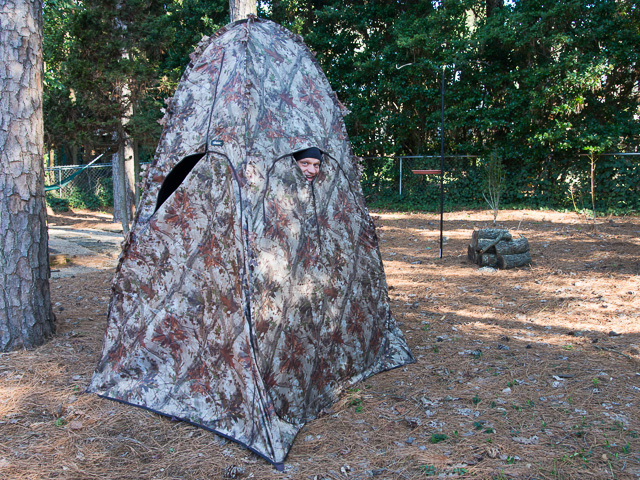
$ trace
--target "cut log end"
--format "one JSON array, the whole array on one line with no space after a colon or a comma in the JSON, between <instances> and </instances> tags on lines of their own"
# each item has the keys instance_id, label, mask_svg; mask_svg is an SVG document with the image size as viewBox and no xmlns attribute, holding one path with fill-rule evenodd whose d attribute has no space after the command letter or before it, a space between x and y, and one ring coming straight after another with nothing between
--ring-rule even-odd
<instances>
[{"instance_id":1,"label":"cut log end","mask_svg":"<svg viewBox=\"0 0 640 480\"><path fill-rule=\"evenodd\" d=\"M497 254L497 262L498 268L503 269L508 269L530 265L532 260L529 250L528 252L522 253L509 255L505 255Z\"/></svg>"},{"instance_id":2,"label":"cut log end","mask_svg":"<svg viewBox=\"0 0 640 480\"><path fill-rule=\"evenodd\" d=\"M494 267L494 268L498 266L497 257L495 254L491 254L486 253L478 255L477 263L479 267Z\"/></svg>"},{"instance_id":3,"label":"cut log end","mask_svg":"<svg viewBox=\"0 0 640 480\"><path fill-rule=\"evenodd\" d=\"M472 246L474 245L469 245L468 248L468 253L467 257L470 263L474 263L474 265L477 261L477 256L476 249Z\"/></svg>"}]
</instances>

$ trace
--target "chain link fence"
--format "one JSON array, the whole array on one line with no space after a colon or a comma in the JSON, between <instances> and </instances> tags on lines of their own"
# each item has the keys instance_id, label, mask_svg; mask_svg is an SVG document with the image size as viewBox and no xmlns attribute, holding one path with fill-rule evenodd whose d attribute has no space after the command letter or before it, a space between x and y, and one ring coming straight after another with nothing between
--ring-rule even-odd
<instances>
[{"instance_id":1,"label":"chain link fence","mask_svg":"<svg viewBox=\"0 0 640 480\"><path fill-rule=\"evenodd\" d=\"M112 166L109 162L101 164L45 167L45 184L47 191L47 202L55 209L56 207L65 208L69 207L96 210L107 208L113 206L113 193Z\"/></svg>"},{"instance_id":2,"label":"chain link fence","mask_svg":"<svg viewBox=\"0 0 640 480\"><path fill-rule=\"evenodd\" d=\"M424 156L364 157L361 162L363 167L362 187L368 204L374 207L417 208L436 211L440 209L441 193L446 204L456 203L478 204L482 201L480 183L480 170L478 166L479 157L475 155L444 155L444 174L441 176L442 158L438 155Z\"/></svg>"},{"instance_id":3,"label":"chain link fence","mask_svg":"<svg viewBox=\"0 0 640 480\"><path fill-rule=\"evenodd\" d=\"M366 157L361 160L363 169L362 188L368 204L374 208L414 209L436 211L440 210L441 192L440 173L416 174L414 170L440 171L441 159L439 155L425 156ZM582 161L582 171L574 165L563 172L562 178L544 179L540 173L523 171L510 173L505 180L504 201L508 203L536 206L557 206L577 210L591 206L591 198L588 162ZM52 208L80 208L98 210L113 207L113 187L111 162L88 165L59 166L45 168L45 184L48 188L47 201ZM638 160L640 153L604 153L597 158L594 196L599 209L609 210L618 208L635 210L640 208L640 181ZM483 171L486 159L476 155L445 155L442 181L445 209L453 208L457 205L474 206L487 206L483 197ZM141 175L147 165L146 161L141 167Z\"/></svg>"}]
</instances>

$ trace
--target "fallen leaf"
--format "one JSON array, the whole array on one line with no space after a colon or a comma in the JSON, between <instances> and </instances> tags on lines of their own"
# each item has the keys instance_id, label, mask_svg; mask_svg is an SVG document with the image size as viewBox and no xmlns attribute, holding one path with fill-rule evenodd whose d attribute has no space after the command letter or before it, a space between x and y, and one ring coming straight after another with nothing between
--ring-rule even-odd
<instances>
[{"instance_id":1,"label":"fallen leaf","mask_svg":"<svg viewBox=\"0 0 640 480\"><path fill-rule=\"evenodd\" d=\"M534 435L534 436L528 438L524 437L512 437L512 440L517 443L528 445L536 445L540 442L539 441L538 437Z\"/></svg>"},{"instance_id":2,"label":"fallen leaf","mask_svg":"<svg viewBox=\"0 0 640 480\"><path fill-rule=\"evenodd\" d=\"M71 430L78 430L82 429L83 425L82 422L78 421L73 421L68 424L68 425Z\"/></svg>"}]
</instances>

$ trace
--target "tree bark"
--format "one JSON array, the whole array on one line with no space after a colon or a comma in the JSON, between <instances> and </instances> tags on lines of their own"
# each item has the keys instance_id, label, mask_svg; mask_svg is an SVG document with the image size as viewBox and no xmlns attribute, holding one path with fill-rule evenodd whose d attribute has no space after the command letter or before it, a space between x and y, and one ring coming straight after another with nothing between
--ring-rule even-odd
<instances>
[{"instance_id":1,"label":"tree bark","mask_svg":"<svg viewBox=\"0 0 640 480\"><path fill-rule=\"evenodd\" d=\"M506 229L483 229L479 230L474 230L472 234L472 244L475 248L477 246L480 239L489 239L494 240L501 236L503 240L511 240L512 236Z\"/></svg>"},{"instance_id":2,"label":"tree bark","mask_svg":"<svg viewBox=\"0 0 640 480\"><path fill-rule=\"evenodd\" d=\"M230 18L231 22L233 22L247 18L250 14L257 15L257 7L256 0L229 0L230 12Z\"/></svg>"},{"instance_id":3,"label":"tree bark","mask_svg":"<svg viewBox=\"0 0 640 480\"><path fill-rule=\"evenodd\" d=\"M128 233L133 214L136 199L135 156L133 141L127 133L126 128L133 113L131 94L128 84L124 83L120 88L120 100L123 110L123 115L117 130L116 136L118 144L118 151L113 156L114 208L114 222L120 221L123 227L123 233Z\"/></svg>"},{"instance_id":4,"label":"tree bark","mask_svg":"<svg viewBox=\"0 0 640 480\"><path fill-rule=\"evenodd\" d=\"M468 244L468 255L467 257L469 261L470 262L475 264L478 261L477 252L475 248L471 243L469 246Z\"/></svg>"},{"instance_id":5,"label":"tree bark","mask_svg":"<svg viewBox=\"0 0 640 480\"><path fill-rule=\"evenodd\" d=\"M0 0L0 103L2 110L0 114L0 232L0 352L21 348L32 348L43 343L55 331L55 318L51 307L49 281L48 244L44 190L42 91L42 3L38 0Z\"/></svg>"},{"instance_id":6,"label":"tree bark","mask_svg":"<svg viewBox=\"0 0 640 480\"><path fill-rule=\"evenodd\" d=\"M133 208L135 191L133 165L133 153L127 138L123 138L117 151L112 157L114 210L113 208L114 223L121 222L124 234L128 233L130 223L133 216Z\"/></svg>"}]
</instances>

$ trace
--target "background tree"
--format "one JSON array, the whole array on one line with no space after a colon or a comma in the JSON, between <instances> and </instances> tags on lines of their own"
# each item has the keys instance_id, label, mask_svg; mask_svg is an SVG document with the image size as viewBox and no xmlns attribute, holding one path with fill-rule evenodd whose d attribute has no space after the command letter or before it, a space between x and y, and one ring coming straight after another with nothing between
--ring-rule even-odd
<instances>
[{"instance_id":1,"label":"background tree","mask_svg":"<svg viewBox=\"0 0 640 480\"><path fill-rule=\"evenodd\" d=\"M53 149L71 152L76 149L88 156L109 150L114 153L114 216L126 227L131 219L134 197L133 192L139 176L138 162L150 160L162 129L157 122L161 117L165 99L172 94L179 78L189 59L188 55L203 36L214 32L228 21L228 2L224 0L211 1L197 0L168 1L152 0L45 0L45 30L51 34L46 38L47 80L45 94L47 121L47 140Z\"/></svg>"},{"instance_id":2,"label":"background tree","mask_svg":"<svg viewBox=\"0 0 640 480\"><path fill-rule=\"evenodd\" d=\"M420 0L366 0L358 3L335 0L271 0L258 3L260 14L303 36L320 63L340 100L352 111L344 118L356 154L363 156L438 155L440 136L440 73L444 64L446 88L445 151L449 154L501 155L507 173L503 203L554 206L569 204L569 186L577 185L577 194L589 196L589 164L586 149L633 151L640 141L639 77L640 9L637 1L585 0L550 1L450 0L439 2ZM165 97L171 95L192 51L201 38L228 22L230 2L197 0L166 1L150 0L46 0L47 22L51 21L47 64L46 119L47 139L68 154L117 146L117 140L129 135L147 160L161 133L157 123ZM619 157L600 157L595 174L599 209L622 205L626 208L640 208L640 175L635 164ZM473 160L447 160L449 198L463 204L482 204L478 169ZM391 161L370 160L365 164L364 185L398 182L398 167ZM118 96L116 86L126 81L132 93ZM118 135L117 119L129 119ZM128 25L126 31L117 31L120 20ZM122 57L125 45L132 55Z\"/></svg>"},{"instance_id":3,"label":"background tree","mask_svg":"<svg viewBox=\"0 0 640 480\"><path fill-rule=\"evenodd\" d=\"M251 14L256 15L257 13L257 9L256 0L229 0L230 21L233 22L246 18Z\"/></svg>"},{"instance_id":4,"label":"background tree","mask_svg":"<svg viewBox=\"0 0 640 480\"><path fill-rule=\"evenodd\" d=\"M8 2L1 0L0 5L0 60L3 66L3 73L0 77L2 127L0 131L0 241L0 289L0 352L23 347L31 348L44 342L54 331L54 317L51 307L49 287L49 272L43 166L42 71L42 5L39 1L15 0Z\"/></svg>"}]
</instances>

